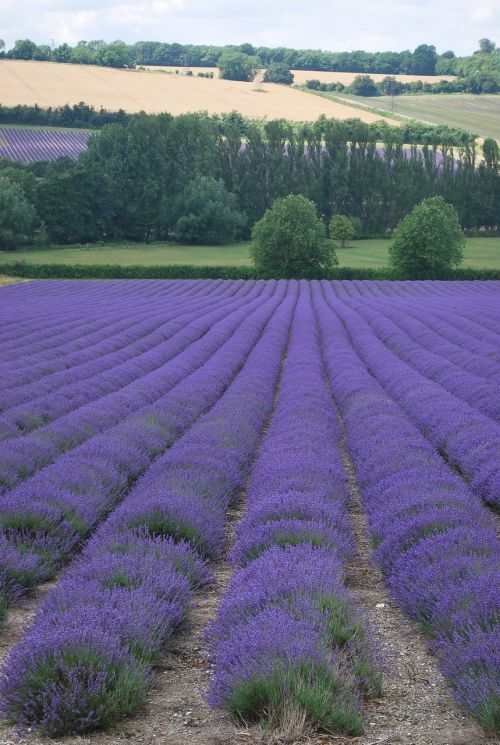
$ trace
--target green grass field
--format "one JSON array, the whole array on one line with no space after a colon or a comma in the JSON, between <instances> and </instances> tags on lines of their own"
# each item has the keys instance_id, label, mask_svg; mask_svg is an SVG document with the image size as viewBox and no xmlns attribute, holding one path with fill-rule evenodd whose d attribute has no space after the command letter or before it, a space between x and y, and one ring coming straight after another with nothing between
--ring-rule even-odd
<instances>
[{"instance_id":1,"label":"green grass field","mask_svg":"<svg viewBox=\"0 0 500 745\"><path fill-rule=\"evenodd\" d=\"M110 246L98 245L26 250L12 252L0 251L0 262L25 261L36 263L91 264L140 265L144 266L178 264L207 265L226 265L241 266L250 264L249 248L250 244L246 242L221 246L185 246L174 244L123 244ZM363 267L380 267L387 266L390 240L360 240L351 242L349 247L337 250L340 266ZM500 269L500 238L467 238L463 267Z\"/></svg>"},{"instance_id":2,"label":"green grass field","mask_svg":"<svg viewBox=\"0 0 500 745\"><path fill-rule=\"evenodd\" d=\"M340 266L363 267L378 267L387 266L389 262L389 250L390 240L360 240L351 242L349 247L337 250ZM462 267L500 269L500 238L467 238Z\"/></svg>"},{"instance_id":3,"label":"green grass field","mask_svg":"<svg viewBox=\"0 0 500 745\"><path fill-rule=\"evenodd\" d=\"M177 264L210 265L250 265L249 243L240 243L221 246L184 246L175 244L157 243L149 245L124 243L117 245L89 245L36 249L11 252L0 251L0 263L20 260L36 263L53 263L76 264L141 265L145 266Z\"/></svg>"},{"instance_id":4,"label":"green grass field","mask_svg":"<svg viewBox=\"0 0 500 745\"><path fill-rule=\"evenodd\" d=\"M389 96L371 97L356 96L334 92L307 91L344 103L392 116L417 119L431 124L462 128L483 138L492 137L500 141L500 95L448 94L396 95L393 100ZM303 87L302 90L309 90Z\"/></svg>"},{"instance_id":5,"label":"green grass field","mask_svg":"<svg viewBox=\"0 0 500 745\"><path fill-rule=\"evenodd\" d=\"M429 94L427 95L411 95L394 97L394 113L429 122L433 124L457 127L473 132L483 138L490 137L500 140L500 95L444 94ZM390 112L391 108L391 97L379 97L375 105Z\"/></svg>"}]
</instances>

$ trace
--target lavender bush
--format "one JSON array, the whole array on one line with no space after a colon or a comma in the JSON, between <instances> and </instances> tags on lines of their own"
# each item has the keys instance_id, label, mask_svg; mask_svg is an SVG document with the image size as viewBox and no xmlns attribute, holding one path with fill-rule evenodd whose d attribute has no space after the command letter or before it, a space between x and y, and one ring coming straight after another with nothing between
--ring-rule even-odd
<instances>
[{"instance_id":1,"label":"lavender bush","mask_svg":"<svg viewBox=\"0 0 500 745\"><path fill-rule=\"evenodd\" d=\"M0 381L0 616L40 581L52 577L70 557L74 558L40 607L25 638L11 650L1 682L4 714L11 720L54 736L105 727L137 710L151 682L155 660L189 612L192 597L211 581L210 563L225 551L227 510L246 492L245 510L229 557L235 573L206 636L216 669L209 696L212 703L243 717L279 727L290 711L319 728L356 734L363 730L363 699L380 691L379 661L364 618L344 584L345 564L353 558L353 540L348 519L346 475L341 454L342 435L356 473L377 561L395 601L420 625L459 701L492 732L499 728L498 648L499 553L494 511L500 497L500 314L498 282L240 282L218 281L36 282L1 289Z\"/></svg>"},{"instance_id":2,"label":"lavender bush","mask_svg":"<svg viewBox=\"0 0 500 745\"><path fill-rule=\"evenodd\" d=\"M343 585L343 563L351 555L352 541L346 510L346 477L339 449L339 432L330 394L325 381L308 283L302 283L275 412L253 469L247 492L246 512L239 526L230 559L237 569L208 634L216 669L209 699L213 705L227 708L244 719L266 719L276 726L284 723L292 707L302 713L308 721L320 728L358 734L363 731L361 696L380 691L380 678L366 634L365 625Z\"/></svg>"},{"instance_id":3,"label":"lavender bush","mask_svg":"<svg viewBox=\"0 0 500 745\"><path fill-rule=\"evenodd\" d=\"M219 554L224 543L223 525L225 511L242 487L264 423L271 410L275 388L297 292L296 286L280 282L270 301L271 307L264 303L256 313L259 322L249 317L234 338L236 349L223 349L216 353L190 389L190 399L185 393L183 399L187 413L194 408L196 397L211 400L213 406L198 422L149 468L91 540L77 565L68 571L61 583L47 596L28 635L11 653L1 685L6 716L26 725L37 725L43 732L52 736L101 728L136 709L147 687L152 662L172 631L185 618L192 591L208 578L201 559ZM166 546L172 557L151 556L158 546ZM241 418L241 407L248 404L248 416ZM174 551L182 553L180 561Z\"/></svg>"},{"instance_id":4,"label":"lavender bush","mask_svg":"<svg viewBox=\"0 0 500 745\"><path fill-rule=\"evenodd\" d=\"M499 554L493 517L466 483L447 464L398 403L370 372L388 363L386 350L374 344L369 360L362 355L365 326L359 323L359 336L355 338L355 318L335 297L330 284L315 284L314 302L322 315L321 334L330 382L345 423L348 450L355 466L376 550L374 555L383 570L392 593L410 615L421 623L459 700L488 728L498 728L498 661L489 652L495 638L497 647L500 640L498 629L498 574ZM410 373L405 379L407 387L413 380ZM441 418L447 418L448 410L443 408ZM384 383L390 376L386 368ZM422 418L429 408L419 414Z\"/></svg>"},{"instance_id":5,"label":"lavender bush","mask_svg":"<svg viewBox=\"0 0 500 745\"><path fill-rule=\"evenodd\" d=\"M169 447L195 420L217 400L252 349L256 339L282 298L286 288L283 283L277 287L273 284L265 287L264 298L260 297L253 302L254 313L245 305L215 324L205 336L166 366L170 375L170 386L166 387L165 375L157 390L167 390L154 404L145 406L116 425L56 460L54 464L41 470L34 476L0 498L0 521L1 531L8 543L26 556L31 555L39 570L38 581L51 576L58 564L88 536L99 521L109 513L134 481L162 451ZM17 565L10 549L4 557L0 555L0 571L7 579L2 584L9 588L17 574ZM3 607L9 603L9 596L2 600ZM102 413L96 408L97 417Z\"/></svg>"},{"instance_id":6,"label":"lavender bush","mask_svg":"<svg viewBox=\"0 0 500 745\"><path fill-rule=\"evenodd\" d=\"M345 303L332 299L332 308L345 325L353 346L373 376L377 378L391 397L399 404L437 450L445 457L447 461L459 470L475 492L487 503L498 508L500 501L500 425L471 406L415 370L391 351L387 349L363 318Z\"/></svg>"},{"instance_id":7,"label":"lavender bush","mask_svg":"<svg viewBox=\"0 0 500 745\"><path fill-rule=\"evenodd\" d=\"M226 302L222 308L201 314L180 316L173 326L171 338L144 353L136 366L130 362L110 376L113 382L102 385L97 381L87 381L80 390L64 390L60 396L47 396L38 408L32 404L23 412L30 422L34 417L33 430L37 423L44 423L33 432L0 444L0 490L6 490L49 463L94 435L105 430L146 405L152 403L170 386L179 380L185 369L185 358L192 355L192 343L201 338L219 322L228 326L231 312L239 309L242 318L244 306L249 313L260 301L252 296L253 306L237 300L234 305ZM18 420L19 412L14 412L14 416L8 423L16 427L25 420ZM122 384L116 392L112 392L118 382ZM52 411L52 424L46 411ZM96 392L99 396L93 404Z\"/></svg>"}]
</instances>

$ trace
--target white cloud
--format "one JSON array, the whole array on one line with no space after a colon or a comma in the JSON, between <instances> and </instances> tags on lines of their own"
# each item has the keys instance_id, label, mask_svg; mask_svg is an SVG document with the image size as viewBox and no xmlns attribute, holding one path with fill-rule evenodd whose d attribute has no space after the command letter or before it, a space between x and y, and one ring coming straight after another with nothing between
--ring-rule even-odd
<instances>
[{"instance_id":1,"label":"white cloud","mask_svg":"<svg viewBox=\"0 0 500 745\"><path fill-rule=\"evenodd\" d=\"M480 2L476 7L473 14L473 20L477 23L481 23L488 20L492 18L493 12L493 7L491 3L487 2Z\"/></svg>"},{"instance_id":2,"label":"white cloud","mask_svg":"<svg viewBox=\"0 0 500 745\"><path fill-rule=\"evenodd\" d=\"M73 43L83 38L90 39L102 38L109 41L121 38L125 41L154 40L169 42L218 44L250 42L257 45L282 46L336 50L365 49L369 51L413 49L420 43L434 44L440 52L452 48L459 54L472 53L480 37L488 37L500 42L500 4L491 0L478 0L477 5L465 0L390 0L382 4L370 0L351 0L347 3L334 3L329 0L311 0L307 4L300 0L256 0L244 2L233 0L2 0L2 35L9 46L18 38L31 38L38 43L49 43L51 39Z\"/></svg>"},{"instance_id":3,"label":"white cloud","mask_svg":"<svg viewBox=\"0 0 500 745\"><path fill-rule=\"evenodd\" d=\"M97 11L93 10L80 10L82 11L64 12L48 12L45 18L41 19L42 27L45 31L50 33L50 38L58 45L64 42L74 44L83 38L88 38L88 33L93 27L97 20Z\"/></svg>"}]
</instances>

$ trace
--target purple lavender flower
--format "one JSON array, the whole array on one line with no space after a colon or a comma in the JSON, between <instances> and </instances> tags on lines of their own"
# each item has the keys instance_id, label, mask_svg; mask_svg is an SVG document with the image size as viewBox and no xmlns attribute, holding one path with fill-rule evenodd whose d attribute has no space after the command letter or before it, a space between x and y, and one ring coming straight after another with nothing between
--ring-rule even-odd
<instances>
[{"instance_id":1,"label":"purple lavender flower","mask_svg":"<svg viewBox=\"0 0 500 745\"><path fill-rule=\"evenodd\" d=\"M345 423L347 448L355 467L379 561L393 595L432 638L432 646L459 699L487 728L498 728L498 660L484 650L500 646L497 619L499 601L498 586L498 546L493 519L471 488L493 505L498 498L487 484L494 484L497 461L494 455L497 439L496 424L417 373L387 348L397 342L399 349L417 351L391 326L377 325L384 345L360 315L369 316L359 303L345 298L343 287L336 298L332 286L324 282L313 297L317 310L329 379ZM423 285L402 283L401 297L394 303L399 311L422 312L422 305L406 298L407 286L418 291ZM444 303L433 300L440 317L448 318L448 297ZM437 329L450 339L458 339L454 330L442 322ZM433 369L447 370L447 385L458 376L444 364ZM369 302L374 307L388 305L383 291L379 300ZM479 353L481 347L468 336L468 347ZM466 313L476 313L476 295L472 292L473 302ZM488 312L494 308L488 298L482 301ZM449 460L457 466L461 476L448 467ZM451 285L450 292L460 295L460 288ZM420 352L415 360L431 360ZM485 367L485 374L494 373L492 365ZM464 332L458 331L460 343L464 343ZM463 296L457 313L463 313ZM472 667L468 672L463 659Z\"/></svg>"},{"instance_id":2,"label":"purple lavender flower","mask_svg":"<svg viewBox=\"0 0 500 745\"><path fill-rule=\"evenodd\" d=\"M221 543L223 514L245 481L265 419L269 415L297 292L295 284L271 286L270 302L259 307L240 327L238 335L220 347L206 365L175 392L179 425L188 430L146 471L88 543L80 560L66 572L59 585L47 595L28 635L13 651L7 669L2 686L7 715L22 723L37 726L50 735L86 731L103 726L133 711L144 694L154 659L178 624L185 620L193 592L209 579L200 555L207 556ZM241 402L252 402L249 417L241 418ZM59 680L69 681L67 686L59 686Z\"/></svg>"}]
</instances>

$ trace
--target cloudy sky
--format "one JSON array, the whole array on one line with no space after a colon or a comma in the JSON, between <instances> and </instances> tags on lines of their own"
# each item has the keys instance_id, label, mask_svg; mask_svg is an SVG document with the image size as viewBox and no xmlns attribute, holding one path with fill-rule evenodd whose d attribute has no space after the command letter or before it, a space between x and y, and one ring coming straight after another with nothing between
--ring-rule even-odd
<instances>
[{"instance_id":1,"label":"cloudy sky","mask_svg":"<svg viewBox=\"0 0 500 745\"><path fill-rule=\"evenodd\" d=\"M364 0L299 0L135 0L0 0L1 16L0 36L10 47L17 38L30 38L40 44L74 43L82 39L123 40L130 43L140 40L154 40L167 42L220 44L249 42L258 45L324 49L337 51L359 49L371 51L412 49L420 43L434 44L439 53L451 48L458 54L469 54L476 49L478 39L484 37L494 39L500 46L500 2L496 0Z\"/></svg>"}]
</instances>

